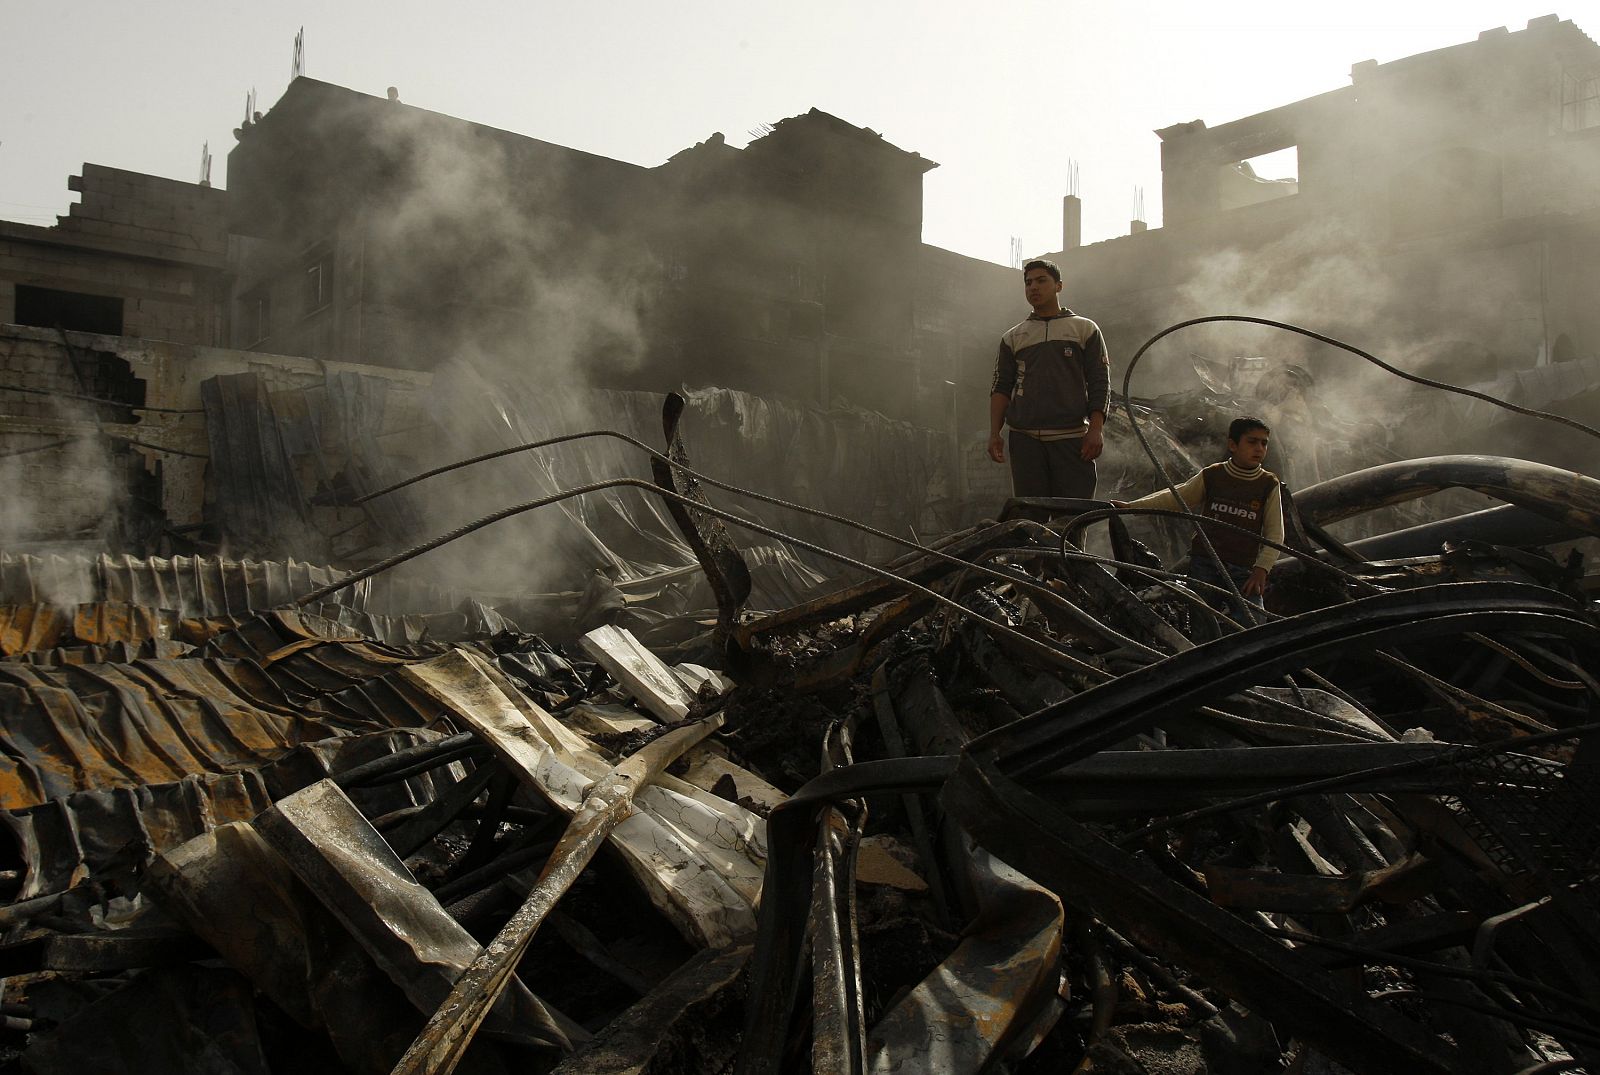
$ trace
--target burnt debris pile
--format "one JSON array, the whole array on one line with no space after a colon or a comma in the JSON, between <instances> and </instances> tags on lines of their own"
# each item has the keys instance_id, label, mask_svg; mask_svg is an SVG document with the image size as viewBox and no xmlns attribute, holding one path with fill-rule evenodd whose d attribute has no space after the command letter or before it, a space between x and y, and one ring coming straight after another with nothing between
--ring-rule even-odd
<instances>
[{"instance_id":1,"label":"burnt debris pile","mask_svg":"<svg viewBox=\"0 0 1600 1075\"><path fill-rule=\"evenodd\" d=\"M925 546L878 531L906 554L875 566L810 540L797 546L842 573L810 598L756 614L740 534L787 535L722 505L719 484L694 470L678 434L682 400L669 400L652 482L620 478L664 505L699 563L706 607L654 616L645 642L623 613L649 602L623 591L586 600L582 629L526 634L510 609L385 573L390 566L555 498L523 503L357 572L282 561L0 556L0 789L4 1045L9 1065L27 1072L977 1072L1516 1072L1600 1065L1600 636L1579 556L1553 557L1545 546L1600 535L1600 482L1524 461L1462 456L1394 462L1295 490L1286 507L1285 559L1265 609L1187 579L1136 539L1166 525L1095 502L1031 501ZM1506 506L1346 545L1330 525L1452 486L1492 495Z\"/></svg>"}]
</instances>

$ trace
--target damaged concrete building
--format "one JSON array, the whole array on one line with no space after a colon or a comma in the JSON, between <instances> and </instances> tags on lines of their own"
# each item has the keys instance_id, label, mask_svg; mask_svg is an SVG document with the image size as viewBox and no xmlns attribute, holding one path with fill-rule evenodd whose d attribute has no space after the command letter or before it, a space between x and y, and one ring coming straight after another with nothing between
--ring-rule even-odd
<instances>
[{"instance_id":1,"label":"damaged concrete building","mask_svg":"<svg viewBox=\"0 0 1600 1075\"><path fill-rule=\"evenodd\" d=\"M1517 401L1536 407L1574 399L1593 415L1600 348L1600 218L1600 104L1596 103L1600 48L1574 23L1549 15L1513 32L1499 27L1470 42L1385 63L1358 62L1346 87L1216 126L1197 120L1161 129L1163 226L1082 247L1073 229L1081 208L1067 201L1065 249L1057 253L1069 294L1125 349L1179 320L1210 314L1243 313L1287 320L1351 341L1415 373L1485 387L1512 372L1564 366L1525 377ZM1187 337L1191 348L1225 360L1270 345L1326 382L1341 383L1368 371L1323 347L1224 328ZM1154 357L1150 380L1189 381L1188 356L1180 348ZM1283 179L1256 175L1249 161L1270 155ZM1475 450L1442 427L1429 431L1455 450ZM1514 425L1493 435L1500 440L1528 431ZM1459 425L1477 428L1487 417L1478 413ZM1378 382L1358 376L1358 396Z\"/></svg>"},{"instance_id":2,"label":"damaged concrete building","mask_svg":"<svg viewBox=\"0 0 1600 1075\"><path fill-rule=\"evenodd\" d=\"M226 192L89 165L70 184L84 196L54 229L0 223L0 702L0 1067L48 1075L166 1071L428 1073L1055 1071L1290 1073L1593 1071L1600 1062L1600 578L1586 565L1600 531L1592 423L1600 182L1600 49L1554 16L1436 53L1355 68L1353 86L1216 128L1189 123L1162 130L1166 224L1083 248L1066 202L1067 296L1107 327L1116 361L1182 317L1228 312L1299 323L1339 339L1307 351L1294 332L1209 324L1148 355L1111 419L1101 493L1122 496L1183 478L1218 448L1218 423L1245 409L1269 418L1287 525L1264 608L1185 572L1194 517L1091 501L1012 501L961 414L982 412L994 336L1018 315L1017 273L921 242L922 156L818 110L784 120L740 150L717 135L647 169L303 78L238 133ZM1539 431L1523 457L1448 454L1451 430L1506 416ZM1360 350L1484 392L1355 378ZM1382 426L1461 402L1415 459ZM1297 182L1262 181L1247 161L1298 145ZM1371 382L1399 403L1340 410L1325 396Z\"/></svg>"}]
</instances>

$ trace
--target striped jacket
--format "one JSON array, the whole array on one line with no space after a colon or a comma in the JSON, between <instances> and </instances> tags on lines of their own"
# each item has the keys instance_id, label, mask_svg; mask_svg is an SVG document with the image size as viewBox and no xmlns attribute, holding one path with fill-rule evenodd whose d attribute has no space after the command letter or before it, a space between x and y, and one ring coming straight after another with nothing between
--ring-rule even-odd
<instances>
[{"instance_id":1,"label":"striped jacket","mask_svg":"<svg viewBox=\"0 0 1600 1075\"><path fill-rule=\"evenodd\" d=\"M1109 357L1097 324L1066 309L1061 314L1047 318L1034 314L1001 335L991 392L1009 396L1005 420L1014 430L1079 435L1088 428L1088 414L1106 411L1109 379Z\"/></svg>"}]
</instances>

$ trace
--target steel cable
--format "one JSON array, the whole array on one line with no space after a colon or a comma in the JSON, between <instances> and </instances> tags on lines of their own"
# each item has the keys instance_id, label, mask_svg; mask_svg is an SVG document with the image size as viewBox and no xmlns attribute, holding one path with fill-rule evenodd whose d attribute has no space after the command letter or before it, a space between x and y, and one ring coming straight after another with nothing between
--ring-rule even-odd
<instances>
[{"instance_id":1,"label":"steel cable","mask_svg":"<svg viewBox=\"0 0 1600 1075\"><path fill-rule=\"evenodd\" d=\"M974 612L942 594L893 573L690 498L641 479L623 478L594 483L514 506L506 507L325 585L294 600L294 607L303 607L347 587L506 518L582 495L610 488L638 488L739 526L786 542L893 583L947 607L961 615L979 620L1031 651L1056 664L1065 664L1073 671L1101 681L1113 678L1112 674L1055 646ZM997 572L1004 581L1017 581L1011 577Z\"/></svg>"}]
</instances>

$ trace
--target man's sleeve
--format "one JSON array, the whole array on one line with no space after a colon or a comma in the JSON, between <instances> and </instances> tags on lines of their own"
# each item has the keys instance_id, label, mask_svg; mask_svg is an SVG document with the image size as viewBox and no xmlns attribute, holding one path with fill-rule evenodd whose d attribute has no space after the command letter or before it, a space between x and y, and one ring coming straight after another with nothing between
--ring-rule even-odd
<instances>
[{"instance_id":1,"label":"man's sleeve","mask_svg":"<svg viewBox=\"0 0 1600 1075\"><path fill-rule=\"evenodd\" d=\"M1275 484L1263 507L1262 536L1266 539L1282 543L1284 539L1284 529L1280 494L1281 484ZM1280 555L1280 550L1262 543L1254 565L1270 572Z\"/></svg>"},{"instance_id":2,"label":"man's sleeve","mask_svg":"<svg viewBox=\"0 0 1600 1075\"><path fill-rule=\"evenodd\" d=\"M1096 410L1106 415L1109 391L1109 356L1101 333L1097 325L1083 349L1083 371L1086 390L1087 412L1093 414Z\"/></svg>"},{"instance_id":3,"label":"man's sleeve","mask_svg":"<svg viewBox=\"0 0 1600 1075\"><path fill-rule=\"evenodd\" d=\"M1130 502L1126 506L1132 508L1148 508L1181 511L1182 507L1168 489L1162 489ZM1191 508L1199 508L1204 498L1204 472L1198 472L1178 488L1179 497Z\"/></svg>"},{"instance_id":4,"label":"man's sleeve","mask_svg":"<svg viewBox=\"0 0 1600 1075\"><path fill-rule=\"evenodd\" d=\"M1003 336L1000 342L996 359L995 372L990 393L1011 396L1015 385L1017 373L1015 356L1008 341Z\"/></svg>"}]
</instances>

